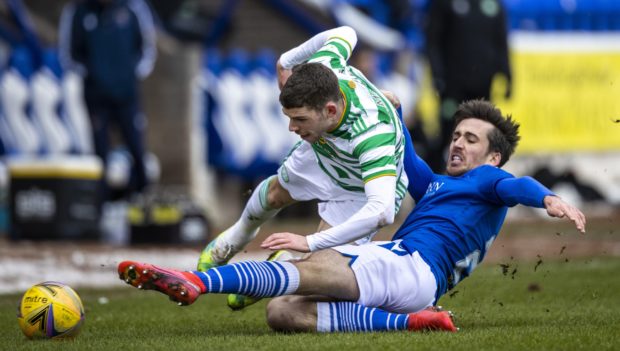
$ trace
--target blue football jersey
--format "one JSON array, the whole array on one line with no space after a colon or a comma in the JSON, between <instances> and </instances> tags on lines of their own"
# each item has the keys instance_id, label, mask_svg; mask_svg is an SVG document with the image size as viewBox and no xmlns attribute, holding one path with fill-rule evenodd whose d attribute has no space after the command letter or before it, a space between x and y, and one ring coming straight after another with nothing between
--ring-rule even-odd
<instances>
[{"instance_id":1,"label":"blue football jersey","mask_svg":"<svg viewBox=\"0 0 620 351\"><path fill-rule=\"evenodd\" d=\"M402 239L400 245L408 252L418 251L421 256L430 266L437 280L438 286L437 299L470 273L483 258L501 228L507 212L507 207L495 192L495 184L502 179L514 177L510 174L496 167L483 165L457 177L434 174L427 178L426 192L417 202L416 206L394 236L393 240ZM415 175L411 174L413 180L416 181Z\"/></svg>"},{"instance_id":2,"label":"blue football jersey","mask_svg":"<svg viewBox=\"0 0 620 351\"><path fill-rule=\"evenodd\" d=\"M437 281L436 300L470 274L483 259L500 230L509 207L519 204L535 207L544 207L543 201L545 196L555 194L531 177L515 177L507 172L489 165L482 165L456 177L432 173L430 168L416 153L409 133L405 133L405 149L404 166L409 180L408 191L416 202L416 206L395 234L392 240L400 240L398 248L410 253L418 251L420 255L429 265Z\"/></svg>"}]
</instances>

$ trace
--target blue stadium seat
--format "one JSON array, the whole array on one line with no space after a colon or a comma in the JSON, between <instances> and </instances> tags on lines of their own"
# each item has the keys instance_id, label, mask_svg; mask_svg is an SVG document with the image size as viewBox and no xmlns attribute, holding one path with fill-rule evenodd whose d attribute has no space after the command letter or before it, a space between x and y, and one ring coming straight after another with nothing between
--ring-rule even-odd
<instances>
[{"instance_id":1,"label":"blue stadium seat","mask_svg":"<svg viewBox=\"0 0 620 351\"><path fill-rule=\"evenodd\" d=\"M554 0L503 0L507 11L510 28L523 30L598 31L620 30L620 0L574 0L570 1Z\"/></svg>"},{"instance_id":2,"label":"blue stadium seat","mask_svg":"<svg viewBox=\"0 0 620 351\"><path fill-rule=\"evenodd\" d=\"M510 24L516 28L523 30L535 30L539 28L539 24L537 18L540 12L540 4L538 0L513 0L513 2L511 5L512 9L511 11L516 14L516 19L514 24Z\"/></svg>"},{"instance_id":3,"label":"blue stadium seat","mask_svg":"<svg viewBox=\"0 0 620 351\"><path fill-rule=\"evenodd\" d=\"M209 146L209 163L228 172L242 176L244 171L252 161L257 150L256 146L258 142L254 133L250 130L251 124L247 122L249 115L248 97L245 91L246 86L245 81L250 68L249 54L243 49L234 49L225 57L220 74L211 76L208 83L206 103L211 103L205 109L206 113L208 140L214 137L219 140L218 145ZM240 139L241 134L245 137Z\"/></svg>"},{"instance_id":4,"label":"blue stadium seat","mask_svg":"<svg viewBox=\"0 0 620 351\"><path fill-rule=\"evenodd\" d=\"M410 2L414 10L419 11L425 11L427 10L429 5L432 0L410 0Z\"/></svg>"},{"instance_id":5,"label":"blue stadium seat","mask_svg":"<svg viewBox=\"0 0 620 351\"><path fill-rule=\"evenodd\" d=\"M579 12L574 15L574 25L573 29L580 31L594 31L594 19L595 15L590 12Z\"/></svg>"},{"instance_id":6,"label":"blue stadium seat","mask_svg":"<svg viewBox=\"0 0 620 351\"><path fill-rule=\"evenodd\" d=\"M35 65L33 57L31 52L27 47L18 46L13 48L9 60L9 66L17 71L22 77L26 79L30 79L35 70Z\"/></svg>"},{"instance_id":7,"label":"blue stadium seat","mask_svg":"<svg viewBox=\"0 0 620 351\"><path fill-rule=\"evenodd\" d=\"M34 72L34 64L31 51L24 47L14 47L11 53L8 66L1 77L0 92L0 102L5 120L10 132L14 137L15 144L13 146L16 153L19 154L36 155L44 152L45 150L40 129L34 122L31 111L31 96L30 92L29 81Z\"/></svg>"},{"instance_id":8,"label":"blue stadium seat","mask_svg":"<svg viewBox=\"0 0 620 351\"><path fill-rule=\"evenodd\" d=\"M535 15L539 29L548 31L552 31L562 29L561 16L562 12L562 8L559 0L546 0L544 1L540 1L537 5L537 7L534 11L538 12Z\"/></svg>"},{"instance_id":9,"label":"blue stadium seat","mask_svg":"<svg viewBox=\"0 0 620 351\"><path fill-rule=\"evenodd\" d=\"M420 52L424 48L425 44L425 36L423 32L420 28L416 27L412 27L406 34L407 41L411 46L414 50Z\"/></svg>"},{"instance_id":10,"label":"blue stadium seat","mask_svg":"<svg viewBox=\"0 0 620 351\"><path fill-rule=\"evenodd\" d=\"M510 29L515 30L520 28L520 24L522 16L523 16L520 5L520 0L503 0L505 7L508 19Z\"/></svg>"},{"instance_id":11,"label":"blue stadium seat","mask_svg":"<svg viewBox=\"0 0 620 351\"><path fill-rule=\"evenodd\" d=\"M251 66L251 70L263 70L268 73L274 76L276 75L276 60L277 60L275 52L271 49L263 48L256 53L252 61Z\"/></svg>"},{"instance_id":12,"label":"blue stadium seat","mask_svg":"<svg viewBox=\"0 0 620 351\"><path fill-rule=\"evenodd\" d=\"M207 164L211 165L217 168L223 167L224 162L221 158L223 147L223 143L216 130L213 124L213 116L217 113L219 108L218 104L218 100L216 96L216 88L223 66L223 61L222 56L219 50L215 48L208 48L203 53L203 80L201 95L203 111L202 121L205 135L206 133L206 149L207 147L206 160Z\"/></svg>"},{"instance_id":13,"label":"blue stadium seat","mask_svg":"<svg viewBox=\"0 0 620 351\"><path fill-rule=\"evenodd\" d=\"M31 106L33 112L32 116L36 123L40 128L48 155L49 154L58 155L67 154L76 149L76 136L69 133L68 124L69 120L64 117L63 93L61 82L62 72L58 58L53 49L48 49L43 52L42 57L42 64L33 75L30 81Z\"/></svg>"},{"instance_id":14,"label":"blue stadium seat","mask_svg":"<svg viewBox=\"0 0 620 351\"><path fill-rule=\"evenodd\" d=\"M62 77L63 72L58 55L57 49L51 48L47 48L43 53L43 65L47 68L58 78Z\"/></svg>"},{"instance_id":15,"label":"blue stadium seat","mask_svg":"<svg viewBox=\"0 0 620 351\"><path fill-rule=\"evenodd\" d=\"M211 50L205 53L203 60L204 73L202 89L203 123L207 144L207 161L210 166L249 181L255 180L276 173L279 163L297 140L295 136L287 131L287 118L282 114L278 99L279 93L275 68L276 56L274 50L264 49L252 55L241 49L234 49L222 59L222 55L217 51Z\"/></svg>"},{"instance_id":16,"label":"blue stadium seat","mask_svg":"<svg viewBox=\"0 0 620 351\"><path fill-rule=\"evenodd\" d=\"M620 16L620 9L617 0L595 0L597 4L596 12L596 16L594 20L594 28L597 30L608 31L613 29L612 22Z\"/></svg>"},{"instance_id":17,"label":"blue stadium seat","mask_svg":"<svg viewBox=\"0 0 620 351\"><path fill-rule=\"evenodd\" d=\"M203 56L202 64L204 69L208 70L211 73L217 76L221 73L223 66L223 60L222 55L218 49L214 48L209 48L204 51Z\"/></svg>"},{"instance_id":18,"label":"blue stadium seat","mask_svg":"<svg viewBox=\"0 0 620 351\"><path fill-rule=\"evenodd\" d=\"M230 52L226 58L225 63L225 69L229 69L234 70L243 76L247 76L251 69L251 61L248 53L245 49L239 48L235 48Z\"/></svg>"},{"instance_id":19,"label":"blue stadium seat","mask_svg":"<svg viewBox=\"0 0 620 351\"><path fill-rule=\"evenodd\" d=\"M612 29L611 27L611 23L610 16L606 14L597 14L593 19L593 30L600 31L608 31Z\"/></svg>"},{"instance_id":20,"label":"blue stadium seat","mask_svg":"<svg viewBox=\"0 0 620 351\"><path fill-rule=\"evenodd\" d=\"M374 19L379 22L384 24L388 23L390 19L389 14L390 10L388 5L383 1L379 0L345 0L345 2L362 9L367 13Z\"/></svg>"}]
</instances>

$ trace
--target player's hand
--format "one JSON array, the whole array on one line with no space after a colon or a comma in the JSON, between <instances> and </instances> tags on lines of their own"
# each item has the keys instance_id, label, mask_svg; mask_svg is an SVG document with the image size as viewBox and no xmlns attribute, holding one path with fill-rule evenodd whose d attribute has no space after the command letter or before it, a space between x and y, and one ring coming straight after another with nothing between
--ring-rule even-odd
<instances>
[{"instance_id":1,"label":"player's hand","mask_svg":"<svg viewBox=\"0 0 620 351\"><path fill-rule=\"evenodd\" d=\"M398 109L401 105L399 98L392 92L387 90L381 90L381 91L383 94L394 107L394 108Z\"/></svg>"},{"instance_id":2,"label":"player's hand","mask_svg":"<svg viewBox=\"0 0 620 351\"><path fill-rule=\"evenodd\" d=\"M557 196L549 196L544 197L544 204L547 211L548 215L552 217L563 218L567 218L574 222L577 228L580 232L585 233L586 218L584 214L580 210L573 206L567 203Z\"/></svg>"},{"instance_id":3,"label":"player's hand","mask_svg":"<svg viewBox=\"0 0 620 351\"><path fill-rule=\"evenodd\" d=\"M281 90L292 73L292 69L286 69L281 65L279 59L276 64L277 76L279 89Z\"/></svg>"},{"instance_id":4,"label":"player's hand","mask_svg":"<svg viewBox=\"0 0 620 351\"><path fill-rule=\"evenodd\" d=\"M288 249L300 252L310 252L310 250L305 236L287 232L283 232L281 233L276 233L272 234L264 240L261 244L261 248L273 250Z\"/></svg>"}]
</instances>

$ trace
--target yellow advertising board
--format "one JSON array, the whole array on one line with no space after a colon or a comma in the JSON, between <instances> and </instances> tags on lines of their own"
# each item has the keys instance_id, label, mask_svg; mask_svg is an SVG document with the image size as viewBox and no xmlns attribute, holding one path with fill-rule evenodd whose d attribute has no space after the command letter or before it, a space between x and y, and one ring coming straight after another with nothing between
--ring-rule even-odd
<instances>
[{"instance_id":1,"label":"yellow advertising board","mask_svg":"<svg viewBox=\"0 0 620 351\"><path fill-rule=\"evenodd\" d=\"M556 152L595 151L620 150L620 35L600 34L517 34L511 41L511 63L513 74L513 94L510 100L502 100L500 83L494 88L493 101L506 113L511 113L521 124L522 139L518 148L520 154Z\"/></svg>"},{"instance_id":2,"label":"yellow advertising board","mask_svg":"<svg viewBox=\"0 0 620 351\"><path fill-rule=\"evenodd\" d=\"M620 151L620 33L572 33L519 32L511 34L510 46L513 80L511 100L504 100L505 82L500 76L493 84L492 101L505 113L509 113L521 123L521 141L517 150L517 154L590 152L607 151ZM421 84L420 97L417 104L418 118L423 119L425 132L430 136L437 135L438 98L433 89L430 68L426 68Z\"/></svg>"}]
</instances>

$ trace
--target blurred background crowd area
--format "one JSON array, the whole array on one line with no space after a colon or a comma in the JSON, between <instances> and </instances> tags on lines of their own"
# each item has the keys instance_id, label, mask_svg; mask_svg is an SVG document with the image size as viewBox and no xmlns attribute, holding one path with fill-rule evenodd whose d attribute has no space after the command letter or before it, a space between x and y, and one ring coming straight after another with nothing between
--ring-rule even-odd
<instances>
[{"instance_id":1,"label":"blurred background crowd area","mask_svg":"<svg viewBox=\"0 0 620 351\"><path fill-rule=\"evenodd\" d=\"M620 199L620 0L307 0L1 0L0 9L0 235L13 239L99 239L115 243L202 241L237 218L250 188L274 172L298 137L288 131L288 123L279 106L275 62L280 54L325 29L346 24L357 30L359 42L350 61L382 89L393 91L401 100L404 117L419 153L437 172L442 172L451 123L449 118L461 100L487 97L522 124L522 140L515 156L505 168L516 175L530 175L595 216L617 215ZM315 204L296 205L281 215L315 220ZM102 139L101 116L109 112L110 134ZM129 44L137 46L136 57L128 56L130 72L122 60ZM97 67L103 67L99 83L94 83ZM101 86L110 81L107 94ZM119 108L101 112L113 105Z\"/></svg>"}]
</instances>

